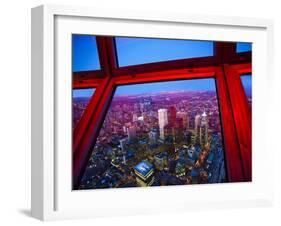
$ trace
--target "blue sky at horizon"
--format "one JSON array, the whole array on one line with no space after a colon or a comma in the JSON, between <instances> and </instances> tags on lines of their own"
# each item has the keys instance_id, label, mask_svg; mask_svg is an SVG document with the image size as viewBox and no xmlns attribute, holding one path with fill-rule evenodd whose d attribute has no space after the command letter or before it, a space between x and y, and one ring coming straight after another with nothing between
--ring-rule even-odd
<instances>
[{"instance_id":1,"label":"blue sky at horizon","mask_svg":"<svg viewBox=\"0 0 281 226\"><path fill-rule=\"evenodd\" d=\"M138 84L128 85L118 86L116 89L114 96L133 95L146 94L150 94L162 92L173 91L183 91L181 90L190 91L216 91L215 79L209 78L207 79L203 79L183 80L176 81L158 82L152 83Z\"/></svg>"},{"instance_id":2,"label":"blue sky at horizon","mask_svg":"<svg viewBox=\"0 0 281 226\"><path fill-rule=\"evenodd\" d=\"M181 90L190 91L216 91L215 79L210 78L204 79L198 79L186 80L170 81L162 82L146 83L140 84L126 85L118 86L115 91L114 96L136 95L143 94L150 94L162 92L173 91L183 91ZM84 97L88 98L92 96L95 90L96 89L77 89L73 90L73 97L76 98L80 97Z\"/></svg>"}]
</instances>

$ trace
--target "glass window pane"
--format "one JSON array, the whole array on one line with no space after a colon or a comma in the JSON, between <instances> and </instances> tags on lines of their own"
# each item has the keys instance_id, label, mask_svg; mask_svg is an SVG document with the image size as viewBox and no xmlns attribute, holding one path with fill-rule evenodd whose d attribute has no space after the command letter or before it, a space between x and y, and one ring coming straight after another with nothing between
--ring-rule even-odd
<instances>
[{"instance_id":1,"label":"glass window pane","mask_svg":"<svg viewBox=\"0 0 281 226\"><path fill-rule=\"evenodd\" d=\"M119 67L134 65L150 63L165 61L175 60L189 58L195 58L200 57L213 56L214 49L213 42L209 41L178 40L159 39L151 38L137 38L115 37L116 45Z\"/></svg>"},{"instance_id":2,"label":"glass window pane","mask_svg":"<svg viewBox=\"0 0 281 226\"><path fill-rule=\"evenodd\" d=\"M72 35L72 55L73 53L72 60L73 58L72 64L72 68L73 72L83 71L94 70L100 70L100 65L97 47L96 38L95 36L89 35Z\"/></svg>"},{"instance_id":3,"label":"glass window pane","mask_svg":"<svg viewBox=\"0 0 281 226\"><path fill-rule=\"evenodd\" d=\"M73 119L73 123L72 125L74 130L82 115L88 104L90 99L94 93L95 92L95 88L88 88L86 89L74 89L72 92L73 101L72 99L73 115L72 114Z\"/></svg>"},{"instance_id":4,"label":"glass window pane","mask_svg":"<svg viewBox=\"0 0 281 226\"><path fill-rule=\"evenodd\" d=\"M244 88L245 93L247 97L250 107L252 103L252 75L250 74L245 74L241 76L241 81Z\"/></svg>"},{"instance_id":5,"label":"glass window pane","mask_svg":"<svg viewBox=\"0 0 281 226\"><path fill-rule=\"evenodd\" d=\"M119 86L116 90L101 129L83 177L80 184L79 189L90 189L149 186L176 185L206 183L221 183L227 181L226 177L220 117L215 81L214 79L197 79L195 80L187 80L151 83Z\"/></svg>"},{"instance_id":6,"label":"glass window pane","mask_svg":"<svg viewBox=\"0 0 281 226\"><path fill-rule=\"evenodd\" d=\"M238 42L236 45L236 52L238 53L252 51L252 43L246 43Z\"/></svg>"}]
</instances>

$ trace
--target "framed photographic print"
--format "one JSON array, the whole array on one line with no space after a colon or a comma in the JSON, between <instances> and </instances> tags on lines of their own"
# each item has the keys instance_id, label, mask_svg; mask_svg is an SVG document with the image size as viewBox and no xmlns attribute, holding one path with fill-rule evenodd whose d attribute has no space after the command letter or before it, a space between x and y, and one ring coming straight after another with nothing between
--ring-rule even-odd
<instances>
[{"instance_id":1,"label":"framed photographic print","mask_svg":"<svg viewBox=\"0 0 281 226\"><path fill-rule=\"evenodd\" d=\"M272 179L268 174L272 168L272 150L267 148L266 107L269 103L267 93L271 83L272 53L272 22L268 20L243 18L200 16L122 12L47 5L32 9L32 215L43 220L179 211L195 209L267 205L272 202Z\"/></svg>"}]
</instances>

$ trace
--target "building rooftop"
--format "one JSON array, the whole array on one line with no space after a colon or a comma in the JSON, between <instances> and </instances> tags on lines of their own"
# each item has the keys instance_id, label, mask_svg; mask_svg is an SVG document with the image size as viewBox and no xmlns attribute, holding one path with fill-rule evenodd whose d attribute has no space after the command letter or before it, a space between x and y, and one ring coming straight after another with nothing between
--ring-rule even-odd
<instances>
[{"instance_id":1,"label":"building rooftop","mask_svg":"<svg viewBox=\"0 0 281 226\"><path fill-rule=\"evenodd\" d=\"M157 154L156 153L155 157L160 158L158 159L168 157L168 153L166 152L161 152Z\"/></svg>"},{"instance_id":2,"label":"building rooftop","mask_svg":"<svg viewBox=\"0 0 281 226\"><path fill-rule=\"evenodd\" d=\"M146 161L142 161L134 167L134 170L137 171L137 172L145 177L153 168L153 165Z\"/></svg>"}]
</instances>

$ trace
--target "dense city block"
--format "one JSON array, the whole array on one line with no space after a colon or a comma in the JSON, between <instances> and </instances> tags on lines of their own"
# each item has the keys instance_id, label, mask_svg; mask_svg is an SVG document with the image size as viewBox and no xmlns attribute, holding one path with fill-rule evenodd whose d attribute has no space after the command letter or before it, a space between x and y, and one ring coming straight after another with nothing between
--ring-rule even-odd
<instances>
[{"instance_id":1,"label":"dense city block","mask_svg":"<svg viewBox=\"0 0 281 226\"><path fill-rule=\"evenodd\" d=\"M115 95L113 98L98 136L85 172L81 181L79 189L89 189L147 186L197 184L226 182L223 144L217 96L215 91L199 91L177 90L163 92L129 95ZM75 114L85 107L87 102L86 98L74 99L74 119L78 117Z\"/></svg>"}]
</instances>

